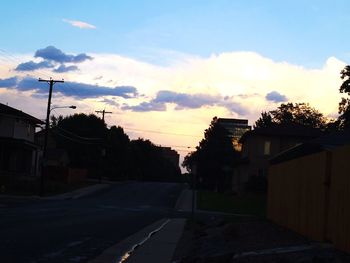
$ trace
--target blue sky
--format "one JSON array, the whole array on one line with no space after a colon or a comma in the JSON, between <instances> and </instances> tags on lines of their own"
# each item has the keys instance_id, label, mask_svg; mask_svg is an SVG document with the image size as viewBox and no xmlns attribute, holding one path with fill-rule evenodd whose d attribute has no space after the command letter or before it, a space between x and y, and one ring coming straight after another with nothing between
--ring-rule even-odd
<instances>
[{"instance_id":1,"label":"blue sky","mask_svg":"<svg viewBox=\"0 0 350 263\"><path fill-rule=\"evenodd\" d=\"M278 61L286 61L307 66L320 66L326 58L332 55L342 59L349 59L347 30L350 26L349 7L347 1L234 1L230 0L200 1L154 1L137 0L119 1L115 0L103 1L71 1L15 0L2 3L0 30L4 36L1 42L2 48L12 52L32 52L39 48L53 45L70 52L113 52L144 60L150 60L161 63L162 59L157 57L159 50L173 51L203 56L230 51L254 51ZM61 19L84 21L97 27L95 30L82 30L72 27Z\"/></svg>"},{"instance_id":2,"label":"blue sky","mask_svg":"<svg viewBox=\"0 0 350 263\"><path fill-rule=\"evenodd\" d=\"M40 118L44 118L47 104L47 83L37 83L37 78L48 78L65 79L65 83L54 86L53 105L77 105L77 112L90 113L103 109L114 112L105 117L108 125L122 125L132 138L145 137L158 144L195 147L213 117L246 118L252 126L262 112L274 109L284 102L305 102L318 109L328 117L336 117L339 100L340 71L350 60L349 34L350 22L348 1L338 0L331 1L301 0L288 1L188 0L165 1L147 0L69 0L52 1L48 0L11 0L1 2L0 25L0 101ZM53 113L66 115L73 112L60 108Z\"/></svg>"}]
</instances>

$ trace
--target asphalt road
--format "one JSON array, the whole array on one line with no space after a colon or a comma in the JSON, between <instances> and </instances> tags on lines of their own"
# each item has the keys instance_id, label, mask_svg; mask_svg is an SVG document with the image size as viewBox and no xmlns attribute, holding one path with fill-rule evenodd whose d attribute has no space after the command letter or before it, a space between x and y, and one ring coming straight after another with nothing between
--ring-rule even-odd
<instances>
[{"instance_id":1,"label":"asphalt road","mask_svg":"<svg viewBox=\"0 0 350 263\"><path fill-rule=\"evenodd\" d=\"M35 201L12 203L8 206L4 205L0 206L0 262L5 263L22 262L48 262L52 263L59 262L85 262L97 256L104 250L159 219L166 217L173 217L176 213L173 209L182 188L180 184L164 183L153 183L130 182L114 185L108 189L90 196L74 200L50 201Z\"/></svg>"}]
</instances>

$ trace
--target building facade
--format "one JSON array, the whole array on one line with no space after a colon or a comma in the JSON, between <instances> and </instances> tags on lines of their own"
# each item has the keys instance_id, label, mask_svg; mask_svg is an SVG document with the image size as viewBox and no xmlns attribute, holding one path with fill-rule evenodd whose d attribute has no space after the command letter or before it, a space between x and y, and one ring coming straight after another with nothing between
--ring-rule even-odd
<instances>
[{"instance_id":1,"label":"building facade","mask_svg":"<svg viewBox=\"0 0 350 263\"><path fill-rule=\"evenodd\" d=\"M239 141L240 139L246 132L251 130L251 126L248 125L248 120L246 119L242 119L222 118L218 118L217 123L224 127L228 132L235 150L240 151L241 151L241 144Z\"/></svg>"},{"instance_id":2,"label":"building facade","mask_svg":"<svg viewBox=\"0 0 350 263\"><path fill-rule=\"evenodd\" d=\"M0 103L0 175L37 175L38 159L38 152L40 147L34 142L35 127L43 123L42 121L34 117L19 110Z\"/></svg>"}]
</instances>

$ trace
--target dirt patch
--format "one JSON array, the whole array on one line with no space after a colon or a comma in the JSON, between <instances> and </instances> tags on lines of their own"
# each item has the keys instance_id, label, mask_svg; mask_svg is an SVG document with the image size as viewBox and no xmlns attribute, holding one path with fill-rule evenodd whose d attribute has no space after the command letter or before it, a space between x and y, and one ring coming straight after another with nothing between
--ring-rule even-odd
<instances>
[{"instance_id":1,"label":"dirt patch","mask_svg":"<svg viewBox=\"0 0 350 263\"><path fill-rule=\"evenodd\" d=\"M287 229L263 220L258 221L231 223L216 218L208 221L201 221L194 223L188 222L174 254L174 262L181 263L229 263L233 262L246 263L254 262L255 263L290 263L294 262L301 263L325 263L332 262L337 263L350 262L350 256L334 249L330 245L317 243L311 241Z\"/></svg>"}]
</instances>

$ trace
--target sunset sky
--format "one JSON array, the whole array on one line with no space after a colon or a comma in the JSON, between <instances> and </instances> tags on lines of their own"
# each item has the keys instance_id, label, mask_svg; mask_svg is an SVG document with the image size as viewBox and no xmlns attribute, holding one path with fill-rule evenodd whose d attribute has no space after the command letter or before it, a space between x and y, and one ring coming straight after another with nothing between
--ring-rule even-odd
<instances>
[{"instance_id":1,"label":"sunset sky","mask_svg":"<svg viewBox=\"0 0 350 263\"><path fill-rule=\"evenodd\" d=\"M235 1L231 0L157 1L134 0L84 1L5 0L1 2L0 81L0 102L27 112L41 119L45 118L47 102L48 84L36 81L40 78L65 79L65 84L55 84L52 105L76 105L78 109L56 109L53 114L93 113L97 110L105 109L114 113L106 115L107 125L121 125L132 139L142 137L165 146L171 146L184 155L195 147L214 116L232 118L247 118L252 126L262 111L274 110L281 102L307 102L329 117L336 117L339 100L340 71L350 60L349 35L350 21L348 1L298 1Z\"/></svg>"}]
</instances>

